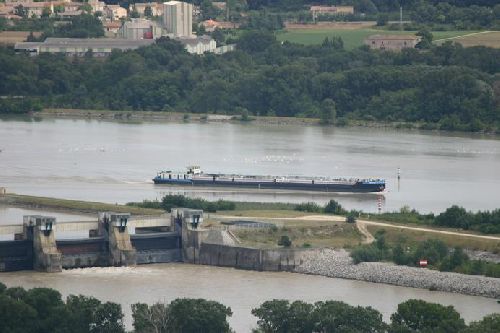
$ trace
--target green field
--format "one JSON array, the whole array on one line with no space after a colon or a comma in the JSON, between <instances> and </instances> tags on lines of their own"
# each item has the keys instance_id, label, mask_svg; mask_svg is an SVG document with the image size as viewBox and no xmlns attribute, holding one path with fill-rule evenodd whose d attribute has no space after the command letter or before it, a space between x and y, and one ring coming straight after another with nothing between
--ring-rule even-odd
<instances>
[{"instance_id":1,"label":"green field","mask_svg":"<svg viewBox=\"0 0 500 333\"><path fill-rule=\"evenodd\" d=\"M340 36L344 42L344 47L347 49L352 49L363 45L364 39L371 35L378 34L415 34L417 31L391 31L376 29L354 29L350 30L342 29L320 29L316 30L312 29L305 29L301 30L279 31L276 36L279 41L288 41L296 43L308 45L321 44L326 37ZM472 33L473 31L433 31L434 39L436 40L460 36Z\"/></svg>"}]
</instances>

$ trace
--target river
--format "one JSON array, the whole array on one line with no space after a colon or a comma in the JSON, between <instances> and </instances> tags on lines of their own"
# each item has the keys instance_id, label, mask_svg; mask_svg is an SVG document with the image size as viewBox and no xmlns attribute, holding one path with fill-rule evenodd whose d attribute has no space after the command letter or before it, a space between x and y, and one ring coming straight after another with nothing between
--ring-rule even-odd
<instances>
[{"instance_id":1,"label":"river","mask_svg":"<svg viewBox=\"0 0 500 333\"><path fill-rule=\"evenodd\" d=\"M215 267L183 264L157 264L133 267L92 268L69 270L54 274L31 272L0 273L0 281L9 286L38 287L49 287L57 289L65 296L69 294L79 294L92 295L102 300L120 303L126 315L126 326L131 329L131 314L130 305L136 302L143 302L151 304L158 301L167 302L179 297L204 298L218 301L232 308L233 315L230 319L230 324L237 333L250 332L252 327L256 327L256 318L251 315L251 309L257 307L266 300L278 299L301 300L308 302L324 300L339 300L353 305L372 306L383 314L385 321L389 321L390 315L397 310L397 304L411 298L417 298L446 305L453 305L466 321L477 320L487 314L500 311L500 305L493 299L394 286L357 281L289 273L257 272Z\"/></svg>"},{"instance_id":2,"label":"river","mask_svg":"<svg viewBox=\"0 0 500 333\"><path fill-rule=\"evenodd\" d=\"M406 205L424 212L439 212L455 203L472 210L498 209L498 190L500 186L500 142L498 138L453 134L362 128L333 128L316 126L236 124L230 123L125 123L89 120L45 119L41 121L0 120L0 185L15 193L120 203L160 198L167 193L177 193L206 198L212 200L222 198L234 200L303 202L312 201L324 203L333 197L348 208L376 212L379 196L383 211L396 210ZM150 181L159 169L182 170L192 164L201 165L204 171L252 174L295 175L386 178L388 186L385 195L363 194L303 193L198 189L156 186ZM401 182L397 181L397 167L401 168Z\"/></svg>"}]
</instances>

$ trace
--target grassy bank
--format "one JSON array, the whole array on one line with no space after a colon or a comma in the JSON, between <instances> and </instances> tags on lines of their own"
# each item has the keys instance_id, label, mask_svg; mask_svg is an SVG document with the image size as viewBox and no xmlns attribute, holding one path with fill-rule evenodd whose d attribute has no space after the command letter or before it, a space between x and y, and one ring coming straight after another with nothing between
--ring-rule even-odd
<instances>
[{"instance_id":1,"label":"grassy bank","mask_svg":"<svg viewBox=\"0 0 500 333\"><path fill-rule=\"evenodd\" d=\"M0 196L0 203L20 207L31 209L37 209L68 212L83 214L96 214L97 212L108 211L123 213L130 213L133 215L156 215L164 213L163 210L144 208L121 205L96 202L84 201L32 196L12 194L8 194Z\"/></svg>"},{"instance_id":2,"label":"grassy bank","mask_svg":"<svg viewBox=\"0 0 500 333\"><path fill-rule=\"evenodd\" d=\"M237 230L233 233L242 241L242 245L251 247L270 248L278 247L279 240L284 236L288 237L291 241L291 247L307 247L320 248L324 247L337 248L351 248L361 243L362 237L354 224L350 224L343 222L305 221L297 220L292 223L275 221L272 222L282 225L277 227L243 230Z\"/></svg>"},{"instance_id":3,"label":"grassy bank","mask_svg":"<svg viewBox=\"0 0 500 333\"><path fill-rule=\"evenodd\" d=\"M372 234L375 234L379 231L384 230L385 239L389 245L394 245L403 240L408 244L412 246L416 246L423 241L431 239L437 239L442 241L450 248L458 247L473 250L485 251L493 253L500 253L500 241L494 240L474 238L465 236L441 234L415 230L403 229L387 228L380 226L367 226L368 231Z\"/></svg>"}]
</instances>

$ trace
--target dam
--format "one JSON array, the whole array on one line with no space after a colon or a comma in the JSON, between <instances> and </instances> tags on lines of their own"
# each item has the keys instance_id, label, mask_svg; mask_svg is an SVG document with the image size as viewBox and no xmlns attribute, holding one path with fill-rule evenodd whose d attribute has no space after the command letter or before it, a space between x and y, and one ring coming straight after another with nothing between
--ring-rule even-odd
<instances>
[{"instance_id":1,"label":"dam","mask_svg":"<svg viewBox=\"0 0 500 333\"><path fill-rule=\"evenodd\" d=\"M166 215L152 217L134 216L127 214L108 212L99 213L96 221L89 221L58 223L55 218L49 216L35 215L27 215L23 217L23 224L0 226L0 271L36 270L50 272L56 272L66 269L86 267L117 266L127 266L139 264L177 262L182 261L182 244L180 228L181 224L174 221L183 218L184 211L171 221L170 216Z\"/></svg>"}]
</instances>

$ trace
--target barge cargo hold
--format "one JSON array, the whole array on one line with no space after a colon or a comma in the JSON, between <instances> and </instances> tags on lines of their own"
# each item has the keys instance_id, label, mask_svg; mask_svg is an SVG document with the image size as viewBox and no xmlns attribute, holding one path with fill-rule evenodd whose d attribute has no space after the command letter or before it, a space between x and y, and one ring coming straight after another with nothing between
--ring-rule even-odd
<instances>
[{"instance_id":1,"label":"barge cargo hold","mask_svg":"<svg viewBox=\"0 0 500 333\"><path fill-rule=\"evenodd\" d=\"M156 184L191 186L216 187L227 187L280 190L297 190L327 192L359 192L363 193L378 192L384 191L386 185L384 179L361 179L353 178L349 179L339 178L311 177L300 177L296 176L286 177L264 176L240 175L208 173L203 173L199 167L189 167L186 173L176 173L169 171L160 171L152 181Z\"/></svg>"}]
</instances>

